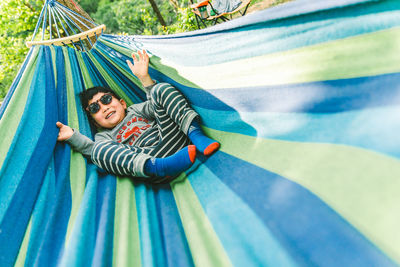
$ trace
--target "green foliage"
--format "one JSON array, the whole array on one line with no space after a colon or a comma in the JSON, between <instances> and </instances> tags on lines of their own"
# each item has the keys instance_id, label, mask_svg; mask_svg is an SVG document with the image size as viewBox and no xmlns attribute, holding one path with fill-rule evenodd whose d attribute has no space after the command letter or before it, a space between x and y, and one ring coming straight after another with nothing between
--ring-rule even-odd
<instances>
[{"instance_id":1,"label":"green foliage","mask_svg":"<svg viewBox=\"0 0 400 267\"><path fill-rule=\"evenodd\" d=\"M94 14L97 10L99 6L102 6L106 4L103 0L99 1L87 0L77 0L78 3L82 8L84 10L89 14ZM111 1L106 1L109 2L113 2Z\"/></svg>"},{"instance_id":2,"label":"green foliage","mask_svg":"<svg viewBox=\"0 0 400 267\"><path fill-rule=\"evenodd\" d=\"M277 4L282 4L293 0L275 0L275 1L272 6L279 5Z\"/></svg>"},{"instance_id":3,"label":"green foliage","mask_svg":"<svg viewBox=\"0 0 400 267\"><path fill-rule=\"evenodd\" d=\"M184 32L192 31L197 29L197 26L195 16L191 10L189 9L191 8L184 7L180 7L176 12L176 19L174 23L164 28L163 29L162 34L170 34Z\"/></svg>"},{"instance_id":4,"label":"green foliage","mask_svg":"<svg viewBox=\"0 0 400 267\"><path fill-rule=\"evenodd\" d=\"M114 12L116 17L117 27L110 30L115 33L121 32L131 34L158 34L157 25L159 24L155 15L152 11L150 6L147 2L143 2L131 0L126 0L124 1L120 1L114 4Z\"/></svg>"},{"instance_id":5,"label":"green foliage","mask_svg":"<svg viewBox=\"0 0 400 267\"><path fill-rule=\"evenodd\" d=\"M42 6L42 2L38 0L2 0L0 3L0 99L3 99L6 94L22 63L26 56L28 49L25 44L25 41L29 41L32 35Z\"/></svg>"},{"instance_id":6,"label":"green foliage","mask_svg":"<svg viewBox=\"0 0 400 267\"><path fill-rule=\"evenodd\" d=\"M124 33L132 35L147 35L168 34L193 30L196 29L195 18L191 11L187 8L189 5L189 0L179 1L181 7L177 9L168 1L159 0L155 1L167 25L166 27L161 26L151 6L147 0L121 0L117 1L103 0L99 2L92 0L81 0L79 3L97 23L105 24L107 27L107 32L115 34L120 33Z\"/></svg>"}]
</instances>

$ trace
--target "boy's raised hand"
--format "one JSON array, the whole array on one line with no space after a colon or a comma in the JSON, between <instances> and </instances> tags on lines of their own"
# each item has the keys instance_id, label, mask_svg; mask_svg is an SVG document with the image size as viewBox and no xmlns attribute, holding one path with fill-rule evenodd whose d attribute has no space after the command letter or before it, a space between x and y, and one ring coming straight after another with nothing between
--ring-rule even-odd
<instances>
[{"instance_id":1,"label":"boy's raised hand","mask_svg":"<svg viewBox=\"0 0 400 267\"><path fill-rule=\"evenodd\" d=\"M57 141L64 141L70 138L73 134L73 130L69 126L65 125L60 122L57 122L56 125L59 129L59 133L57 139Z\"/></svg>"},{"instance_id":2,"label":"boy's raised hand","mask_svg":"<svg viewBox=\"0 0 400 267\"><path fill-rule=\"evenodd\" d=\"M138 51L138 58L133 52L132 55L133 63L129 60L126 61L129 67L134 75L139 78L144 87L154 84L154 82L151 78L148 72L149 62L149 57L145 50L141 50L143 51Z\"/></svg>"}]
</instances>

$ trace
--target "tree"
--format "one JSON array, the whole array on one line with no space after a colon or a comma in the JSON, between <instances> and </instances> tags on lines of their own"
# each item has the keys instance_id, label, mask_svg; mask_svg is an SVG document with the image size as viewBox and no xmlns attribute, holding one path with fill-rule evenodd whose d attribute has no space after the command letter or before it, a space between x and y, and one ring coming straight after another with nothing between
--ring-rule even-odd
<instances>
[{"instance_id":1,"label":"tree","mask_svg":"<svg viewBox=\"0 0 400 267\"><path fill-rule=\"evenodd\" d=\"M166 24L159 10L157 5L154 0L149 0L150 3L153 9L156 14L159 21L161 25L165 27L166 25Z\"/></svg>"},{"instance_id":2,"label":"tree","mask_svg":"<svg viewBox=\"0 0 400 267\"><path fill-rule=\"evenodd\" d=\"M11 84L19 69L21 64L25 58L28 51L25 42L30 40L34 30L43 2L39 0L2 0L0 3L0 99L4 98Z\"/></svg>"}]
</instances>

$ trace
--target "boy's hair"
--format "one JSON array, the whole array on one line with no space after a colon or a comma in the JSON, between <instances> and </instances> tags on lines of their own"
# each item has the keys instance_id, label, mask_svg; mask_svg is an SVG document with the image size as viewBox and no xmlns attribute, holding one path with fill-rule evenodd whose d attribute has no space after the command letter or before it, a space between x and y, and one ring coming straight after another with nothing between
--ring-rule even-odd
<instances>
[{"instance_id":1,"label":"boy's hair","mask_svg":"<svg viewBox=\"0 0 400 267\"><path fill-rule=\"evenodd\" d=\"M88 104L91 99L92 99L94 95L101 92L110 94L119 100L122 98L117 94L110 88L108 87L97 86L95 87L89 88L86 90L82 91L79 95L81 102L82 107L86 113L89 119L90 123L95 124L93 125L97 126L96 122L93 119L89 111L87 111Z\"/></svg>"},{"instance_id":2,"label":"boy's hair","mask_svg":"<svg viewBox=\"0 0 400 267\"><path fill-rule=\"evenodd\" d=\"M86 111L86 109L88 106L89 101L93 98L93 96L100 92L105 93L111 94L112 95L119 100L122 98L116 94L111 88L99 86L96 86L83 91L79 94L79 95L83 109Z\"/></svg>"}]
</instances>

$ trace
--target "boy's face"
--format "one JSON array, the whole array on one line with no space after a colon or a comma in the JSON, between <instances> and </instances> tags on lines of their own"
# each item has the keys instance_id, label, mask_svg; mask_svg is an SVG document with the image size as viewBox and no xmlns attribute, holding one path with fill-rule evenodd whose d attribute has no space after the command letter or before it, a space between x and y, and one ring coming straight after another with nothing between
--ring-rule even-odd
<instances>
[{"instance_id":1,"label":"boy's face","mask_svg":"<svg viewBox=\"0 0 400 267\"><path fill-rule=\"evenodd\" d=\"M107 93L100 92L94 95L92 99L88 101L88 105L96 102L101 108L95 113L91 113L92 117L99 126L109 129L113 128L121 122L125 118L126 114L125 110L127 106L123 99L119 100L113 96L111 102L108 104L103 104L100 100L101 97Z\"/></svg>"}]
</instances>

